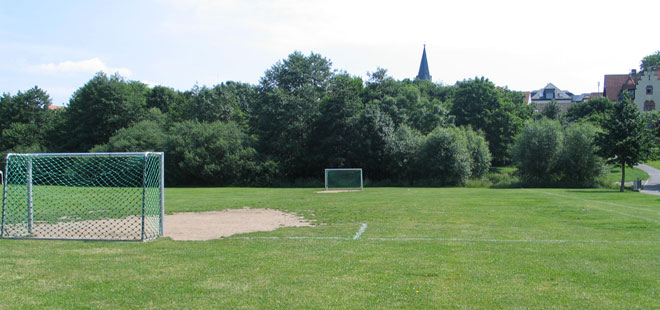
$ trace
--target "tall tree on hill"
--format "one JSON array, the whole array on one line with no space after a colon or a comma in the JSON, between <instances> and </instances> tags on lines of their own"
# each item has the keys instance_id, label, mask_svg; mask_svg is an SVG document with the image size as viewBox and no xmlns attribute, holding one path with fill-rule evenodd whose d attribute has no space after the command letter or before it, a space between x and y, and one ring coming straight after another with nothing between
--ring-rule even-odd
<instances>
[{"instance_id":1,"label":"tall tree on hill","mask_svg":"<svg viewBox=\"0 0 660 310\"><path fill-rule=\"evenodd\" d=\"M624 98L616 104L601 124L603 131L596 136L596 143L599 148L598 154L606 158L608 163L619 165L622 173L621 180L620 191L624 192L625 172L625 166L631 167L650 157L652 149L651 135L646 126L645 120L628 96L624 92Z\"/></svg>"}]
</instances>

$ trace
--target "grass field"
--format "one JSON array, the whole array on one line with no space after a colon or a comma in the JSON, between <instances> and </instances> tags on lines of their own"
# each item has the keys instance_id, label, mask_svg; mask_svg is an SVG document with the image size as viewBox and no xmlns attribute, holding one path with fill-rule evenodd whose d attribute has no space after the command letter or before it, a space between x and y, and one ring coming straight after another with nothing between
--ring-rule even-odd
<instances>
[{"instance_id":1,"label":"grass field","mask_svg":"<svg viewBox=\"0 0 660 310\"><path fill-rule=\"evenodd\" d=\"M315 227L284 228L271 232L254 233L201 242L178 242L166 239L145 243L18 240L0 240L0 309L429 309L637 309L660 308L660 197L612 190L574 189L394 188L368 188L363 192L318 195L310 189L182 188L166 190L166 212L203 211L245 207L270 208L298 213L315 222Z\"/></svg>"}]
</instances>

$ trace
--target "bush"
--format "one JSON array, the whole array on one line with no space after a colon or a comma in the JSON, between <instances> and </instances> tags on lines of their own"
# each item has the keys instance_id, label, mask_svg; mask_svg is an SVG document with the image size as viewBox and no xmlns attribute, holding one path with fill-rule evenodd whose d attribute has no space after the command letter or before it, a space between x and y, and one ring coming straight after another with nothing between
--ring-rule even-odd
<instances>
[{"instance_id":1,"label":"bush","mask_svg":"<svg viewBox=\"0 0 660 310\"><path fill-rule=\"evenodd\" d=\"M145 120L136 123L129 127L120 129L110 138L108 143L93 147L90 151L93 152L134 152L157 151L163 151L165 143L166 133L157 121L149 120Z\"/></svg>"},{"instance_id":2,"label":"bush","mask_svg":"<svg viewBox=\"0 0 660 310\"><path fill-rule=\"evenodd\" d=\"M470 154L468 150L466 138L460 130L456 128L437 128L427 136L418 153L416 167L415 176L422 182L427 182L431 185L437 185L441 186L450 185L456 185L460 186L465 185L469 177L472 164Z\"/></svg>"},{"instance_id":3,"label":"bush","mask_svg":"<svg viewBox=\"0 0 660 310\"><path fill-rule=\"evenodd\" d=\"M555 170L556 164L559 160L562 148L563 136L561 124L557 121L546 119L542 119L537 121L528 121L520 134L517 138L513 147L513 159L519 170L519 174L522 181L530 185L544 185L552 183L559 179Z\"/></svg>"},{"instance_id":4,"label":"bush","mask_svg":"<svg viewBox=\"0 0 660 310\"><path fill-rule=\"evenodd\" d=\"M277 171L277 167L272 161L260 161L255 150L250 146L253 142L249 136L242 131L236 123L232 122L225 123L221 122L203 123L195 121L187 121L179 123L175 123L169 132L166 143L167 156L166 161L170 170L170 183L179 184L218 185L222 186L235 185L263 185L272 181L272 176Z\"/></svg>"},{"instance_id":5,"label":"bush","mask_svg":"<svg viewBox=\"0 0 660 310\"><path fill-rule=\"evenodd\" d=\"M488 171L491 165L492 156L488 148L488 144L484 137L471 129L471 127L461 128L461 132L465 138L467 143L467 148L471 158L470 177L473 178L480 178Z\"/></svg>"},{"instance_id":6,"label":"bush","mask_svg":"<svg viewBox=\"0 0 660 310\"><path fill-rule=\"evenodd\" d=\"M513 149L514 160L518 168L518 174L525 185L538 186L590 187L598 184L604 172L604 161L596 153L597 148L594 142L596 130L593 126L586 123L580 123L571 125L562 130L561 125L556 121L543 119L538 121L528 122L522 132L517 139Z\"/></svg>"},{"instance_id":7,"label":"bush","mask_svg":"<svg viewBox=\"0 0 660 310\"><path fill-rule=\"evenodd\" d=\"M594 143L594 139L596 135L596 131L595 126L583 123L574 124L566 128L562 152L557 167L558 173L561 174L561 182L566 185L571 186L594 186L598 178L605 173L604 161L600 157L596 155L597 148Z\"/></svg>"},{"instance_id":8,"label":"bush","mask_svg":"<svg viewBox=\"0 0 660 310\"><path fill-rule=\"evenodd\" d=\"M424 140L424 136L420 132L405 125L402 125L396 129L391 139L388 140L386 150L388 167L387 172L393 182L408 180L411 178L411 174L412 166L415 162L415 158Z\"/></svg>"}]
</instances>

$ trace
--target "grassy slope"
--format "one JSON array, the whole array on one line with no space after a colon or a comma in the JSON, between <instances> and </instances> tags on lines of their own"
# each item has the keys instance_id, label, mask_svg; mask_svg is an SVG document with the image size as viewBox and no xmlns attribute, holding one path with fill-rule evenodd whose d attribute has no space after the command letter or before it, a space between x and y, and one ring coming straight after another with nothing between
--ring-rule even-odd
<instances>
[{"instance_id":1,"label":"grassy slope","mask_svg":"<svg viewBox=\"0 0 660 310\"><path fill-rule=\"evenodd\" d=\"M245 236L301 236L344 237L348 240L288 239L244 239L232 238L202 242L176 242L164 239L148 243L116 243L0 240L0 309L62 309L81 308L104 309L206 309L235 308L249 309L372 308L426 309L431 308L546 308L561 309L660 308L660 197L604 190L520 189L480 189L368 188L365 192L318 195L307 189L263 189L217 188L213 189L167 189L167 212L215 210L247 206L272 208L300 213L322 225L306 228L286 228L271 232L254 233ZM359 240L351 240L362 222L369 226Z\"/></svg>"},{"instance_id":2,"label":"grassy slope","mask_svg":"<svg viewBox=\"0 0 660 310\"><path fill-rule=\"evenodd\" d=\"M625 182L631 182L637 179L646 180L649 178L649 175L645 172L639 169L626 167L625 172ZM608 178L611 183L620 182L621 180L621 167L613 167L611 170Z\"/></svg>"}]
</instances>

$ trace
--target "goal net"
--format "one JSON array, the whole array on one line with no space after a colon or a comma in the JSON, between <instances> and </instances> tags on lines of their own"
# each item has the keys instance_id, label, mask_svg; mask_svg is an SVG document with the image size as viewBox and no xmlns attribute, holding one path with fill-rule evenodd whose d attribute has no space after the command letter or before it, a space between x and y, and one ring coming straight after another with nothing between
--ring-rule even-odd
<instances>
[{"instance_id":1,"label":"goal net","mask_svg":"<svg viewBox=\"0 0 660 310\"><path fill-rule=\"evenodd\" d=\"M335 190L348 189L358 189L363 190L363 176L361 168L333 168L331 169L325 169L325 189L326 191L331 189Z\"/></svg>"},{"instance_id":2,"label":"goal net","mask_svg":"<svg viewBox=\"0 0 660 310\"><path fill-rule=\"evenodd\" d=\"M7 238L64 239L87 240L128 240L143 241L155 239L163 234L164 202L164 154L159 152L145 153L83 153L61 154L8 154L6 158L5 181L3 186L2 217L0 237Z\"/></svg>"}]
</instances>

